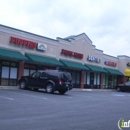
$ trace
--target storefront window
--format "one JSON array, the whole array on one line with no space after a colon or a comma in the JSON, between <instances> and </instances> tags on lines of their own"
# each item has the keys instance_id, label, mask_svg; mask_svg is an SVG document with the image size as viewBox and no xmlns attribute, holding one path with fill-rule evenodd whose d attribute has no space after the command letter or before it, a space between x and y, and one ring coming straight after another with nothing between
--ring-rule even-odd
<instances>
[{"instance_id":1,"label":"storefront window","mask_svg":"<svg viewBox=\"0 0 130 130\"><path fill-rule=\"evenodd\" d=\"M13 85L17 85L17 73L18 69L17 66L18 68L18 63L17 62L7 61L2 61L2 68L1 81L1 85L5 86L6 84L7 86L10 85L10 86L12 85L15 86Z\"/></svg>"},{"instance_id":2,"label":"storefront window","mask_svg":"<svg viewBox=\"0 0 130 130\"><path fill-rule=\"evenodd\" d=\"M106 73L106 80L105 85L107 89L109 85L109 83L108 78L109 80L108 76L109 77Z\"/></svg>"},{"instance_id":3,"label":"storefront window","mask_svg":"<svg viewBox=\"0 0 130 130\"><path fill-rule=\"evenodd\" d=\"M104 74L102 74L103 78L103 88L106 88L106 75Z\"/></svg>"},{"instance_id":4,"label":"storefront window","mask_svg":"<svg viewBox=\"0 0 130 130\"><path fill-rule=\"evenodd\" d=\"M87 85L90 85L90 72L87 72Z\"/></svg>"},{"instance_id":5,"label":"storefront window","mask_svg":"<svg viewBox=\"0 0 130 130\"><path fill-rule=\"evenodd\" d=\"M29 76L29 69L24 69L24 76Z\"/></svg>"},{"instance_id":6,"label":"storefront window","mask_svg":"<svg viewBox=\"0 0 130 130\"><path fill-rule=\"evenodd\" d=\"M94 73L90 73L90 84L93 88L94 82Z\"/></svg>"},{"instance_id":7,"label":"storefront window","mask_svg":"<svg viewBox=\"0 0 130 130\"><path fill-rule=\"evenodd\" d=\"M97 73L97 85L100 85L100 73Z\"/></svg>"},{"instance_id":8,"label":"storefront window","mask_svg":"<svg viewBox=\"0 0 130 130\"><path fill-rule=\"evenodd\" d=\"M17 68L10 68L10 78L15 79L17 79Z\"/></svg>"},{"instance_id":9,"label":"storefront window","mask_svg":"<svg viewBox=\"0 0 130 130\"><path fill-rule=\"evenodd\" d=\"M91 73L91 85L95 85L92 87L96 88L99 88L100 82L100 73L94 72L96 73Z\"/></svg>"},{"instance_id":10,"label":"storefront window","mask_svg":"<svg viewBox=\"0 0 130 130\"><path fill-rule=\"evenodd\" d=\"M94 73L94 85L97 85L97 75L98 74Z\"/></svg>"},{"instance_id":11,"label":"storefront window","mask_svg":"<svg viewBox=\"0 0 130 130\"><path fill-rule=\"evenodd\" d=\"M75 85L76 79L76 72L73 71L72 74L72 81Z\"/></svg>"},{"instance_id":12,"label":"storefront window","mask_svg":"<svg viewBox=\"0 0 130 130\"><path fill-rule=\"evenodd\" d=\"M37 70L37 65L29 64L26 63L24 66L24 76L29 76L30 75ZM41 67L41 66L40 65L40 67Z\"/></svg>"},{"instance_id":13,"label":"storefront window","mask_svg":"<svg viewBox=\"0 0 130 130\"><path fill-rule=\"evenodd\" d=\"M9 67L4 67L3 65L2 70L2 78L9 78Z\"/></svg>"},{"instance_id":14,"label":"storefront window","mask_svg":"<svg viewBox=\"0 0 130 130\"><path fill-rule=\"evenodd\" d=\"M104 74L104 78L103 82L104 88L115 88L116 87L117 77L116 75L112 75Z\"/></svg>"},{"instance_id":15,"label":"storefront window","mask_svg":"<svg viewBox=\"0 0 130 130\"><path fill-rule=\"evenodd\" d=\"M10 78L9 85L12 86L17 85L17 68L15 68L11 67L10 70Z\"/></svg>"},{"instance_id":16,"label":"storefront window","mask_svg":"<svg viewBox=\"0 0 130 130\"><path fill-rule=\"evenodd\" d=\"M76 84L80 84L80 74L81 73L77 72L77 79L76 77L77 81L76 79Z\"/></svg>"},{"instance_id":17,"label":"storefront window","mask_svg":"<svg viewBox=\"0 0 130 130\"><path fill-rule=\"evenodd\" d=\"M87 73L85 71L84 76L84 84L87 84Z\"/></svg>"},{"instance_id":18,"label":"storefront window","mask_svg":"<svg viewBox=\"0 0 130 130\"><path fill-rule=\"evenodd\" d=\"M108 82L109 77L108 74L103 74L103 87L105 88L109 88L109 80Z\"/></svg>"},{"instance_id":19,"label":"storefront window","mask_svg":"<svg viewBox=\"0 0 130 130\"><path fill-rule=\"evenodd\" d=\"M115 74L114 78L114 82L113 86L115 89L117 81L117 76Z\"/></svg>"}]
</instances>

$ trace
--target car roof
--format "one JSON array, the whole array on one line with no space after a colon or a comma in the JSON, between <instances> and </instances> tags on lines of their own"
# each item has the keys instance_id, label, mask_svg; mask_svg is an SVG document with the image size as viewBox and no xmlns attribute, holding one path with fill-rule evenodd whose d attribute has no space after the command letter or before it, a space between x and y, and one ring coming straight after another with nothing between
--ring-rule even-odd
<instances>
[{"instance_id":1,"label":"car roof","mask_svg":"<svg viewBox=\"0 0 130 130\"><path fill-rule=\"evenodd\" d=\"M39 70L37 71L42 73L43 72L47 72L49 74L57 74L70 73L68 72L57 70Z\"/></svg>"},{"instance_id":2,"label":"car roof","mask_svg":"<svg viewBox=\"0 0 130 130\"><path fill-rule=\"evenodd\" d=\"M61 71L57 70L38 70L38 72L39 72L43 73L41 72L53 73L70 73L68 72Z\"/></svg>"},{"instance_id":3,"label":"car roof","mask_svg":"<svg viewBox=\"0 0 130 130\"><path fill-rule=\"evenodd\" d=\"M38 72L59 72L61 71L55 70L38 70Z\"/></svg>"}]
</instances>

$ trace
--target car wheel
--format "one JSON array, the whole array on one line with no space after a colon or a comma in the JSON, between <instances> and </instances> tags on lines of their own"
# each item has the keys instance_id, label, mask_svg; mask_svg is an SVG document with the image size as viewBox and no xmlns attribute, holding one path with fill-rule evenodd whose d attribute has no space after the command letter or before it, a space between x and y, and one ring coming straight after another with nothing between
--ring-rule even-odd
<instances>
[{"instance_id":1,"label":"car wheel","mask_svg":"<svg viewBox=\"0 0 130 130\"><path fill-rule=\"evenodd\" d=\"M121 88L119 87L117 87L117 91L120 92L121 90Z\"/></svg>"},{"instance_id":2,"label":"car wheel","mask_svg":"<svg viewBox=\"0 0 130 130\"><path fill-rule=\"evenodd\" d=\"M64 90L59 90L60 95L61 94L65 94L67 92Z\"/></svg>"},{"instance_id":3,"label":"car wheel","mask_svg":"<svg viewBox=\"0 0 130 130\"><path fill-rule=\"evenodd\" d=\"M26 82L25 81L21 81L20 84L20 89L26 89Z\"/></svg>"},{"instance_id":4,"label":"car wheel","mask_svg":"<svg viewBox=\"0 0 130 130\"><path fill-rule=\"evenodd\" d=\"M54 91L54 86L51 84L47 84L46 88L46 92L49 93L53 93Z\"/></svg>"}]
</instances>

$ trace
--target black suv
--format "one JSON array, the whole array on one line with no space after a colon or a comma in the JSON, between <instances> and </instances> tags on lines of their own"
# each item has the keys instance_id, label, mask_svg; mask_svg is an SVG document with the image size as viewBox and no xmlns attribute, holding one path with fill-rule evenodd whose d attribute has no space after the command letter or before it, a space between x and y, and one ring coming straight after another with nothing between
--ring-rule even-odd
<instances>
[{"instance_id":1,"label":"black suv","mask_svg":"<svg viewBox=\"0 0 130 130\"><path fill-rule=\"evenodd\" d=\"M73 88L71 74L67 72L63 72L56 70L41 70L37 71L33 73L29 76L22 76L19 81L19 85L21 89L33 88L31 89L36 90L44 88L45 89L47 93L53 93L55 91L59 91L60 94L64 94L67 91L72 89Z\"/></svg>"}]
</instances>

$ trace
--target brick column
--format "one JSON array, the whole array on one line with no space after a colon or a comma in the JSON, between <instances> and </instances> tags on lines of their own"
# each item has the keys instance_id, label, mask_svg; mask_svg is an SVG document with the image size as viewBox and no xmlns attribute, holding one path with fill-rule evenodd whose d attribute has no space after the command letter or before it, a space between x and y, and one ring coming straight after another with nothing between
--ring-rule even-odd
<instances>
[{"instance_id":1,"label":"brick column","mask_svg":"<svg viewBox=\"0 0 130 130\"><path fill-rule=\"evenodd\" d=\"M23 77L24 71L24 62L22 61L20 62L19 63L19 69L18 76L18 80L22 75Z\"/></svg>"},{"instance_id":2,"label":"brick column","mask_svg":"<svg viewBox=\"0 0 130 130\"><path fill-rule=\"evenodd\" d=\"M81 79L80 88L82 88L83 90L84 86L84 72L82 70L81 75Z\"/></svg>"},{"instance_id":3,"label":"brick column","mask_svg":"<svg viewBox=\"0 0 130 130\"><path fill-rule=\"evenodd\" d=\"M101 73L100 76L100 89L103 89L103 73Z\"/></svg>"}]
</instances>

